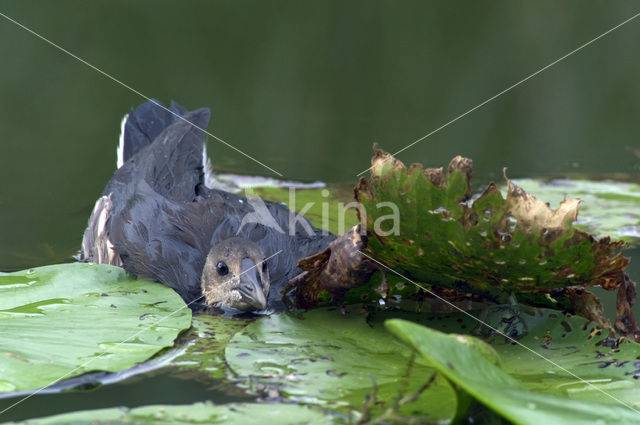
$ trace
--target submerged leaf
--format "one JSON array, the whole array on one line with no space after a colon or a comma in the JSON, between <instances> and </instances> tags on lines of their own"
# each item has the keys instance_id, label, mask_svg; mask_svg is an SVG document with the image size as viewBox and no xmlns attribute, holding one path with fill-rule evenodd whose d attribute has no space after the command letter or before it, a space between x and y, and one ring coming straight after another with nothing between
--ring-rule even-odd
<instances>
[{"instance_id":1,"label":"submerged leaf","mask_svg":"<svg viewBox=\"0 0 640 425\"><path fill-rule=\"evenodd\" d=\"M77 263L42 267L13 273L0 273L0 391L9 391L35 389L54 383L58 380L96 370L109 371L123 371L147 359L165 347L170 347L179 333L191 325L191 311L174 291L160 284L127 278L123 270L113 266Z\"/></svg>"}]
</instances>

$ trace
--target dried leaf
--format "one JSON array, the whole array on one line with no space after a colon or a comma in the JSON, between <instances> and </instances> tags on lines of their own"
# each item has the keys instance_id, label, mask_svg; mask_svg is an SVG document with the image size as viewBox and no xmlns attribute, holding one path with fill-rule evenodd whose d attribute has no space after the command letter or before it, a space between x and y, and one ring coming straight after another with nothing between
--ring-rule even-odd
<instances>
[{"instance_id":1,"label":"dried leaf","mask_svg":"<svg viewBox=\"0 0 640 425\"><path fill-rule=\"evenodd\" d=\"M368 282L376 268L372 262L362 255L361 251L366 247L366 236L363 236L360 225L356 225L346 233L330 243L325 250L315 255L300 260L299 265L303 272L291 280L287 286L282 291L289 306L307 308L315 306L325 291L329 294L334 302L340 302L347 290L361 286Z\"/></svg>"}]
</instances>

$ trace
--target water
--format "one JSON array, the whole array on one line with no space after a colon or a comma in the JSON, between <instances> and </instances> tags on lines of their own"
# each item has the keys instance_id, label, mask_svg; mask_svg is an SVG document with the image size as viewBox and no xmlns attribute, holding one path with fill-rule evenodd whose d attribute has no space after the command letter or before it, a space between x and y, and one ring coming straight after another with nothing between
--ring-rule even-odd
<instances>
[{"instance_id":1,"label":"water","mask_svg":"<svg viewBox=\"0 0 640 425\"><path fill-rule=\"evenodd\" d=\"M98 1L87 5L69 1L0 2L0 10L145 94L166 102L173 99L190 108L210 106L213 118L208 130L290 178L304 181L357 182L356 174L367 168L373 141L393 153L636 13L632 2L513 2L505 4L368 1L302 3L287 1L264 2L248 0L238 2ZM0 18L0 216L0 270L9 271L71 260L78 248L91 208L115 168L115 147L123 114L145 100L10 23ZM476 186L501 177L502 167L509 167L509 177L620 173L638 181L640 159L633 151L639 149L640 57L634 53L640 34L640 21L634 21L399 155L402 161L444 166L457 153L474 159ZM113 403L126 405L153 387L166 389L164 394L145 399L145 403L200 401L201 396L190 392L180 400L171 397L174 383L140 381L140 387L103 388L94 393L107 400L107 390L120 393ZM226 171L274 176L262 167L213 140L208 145L215 166ZM112 406L111 402L82 405L81 395L40 396L24 412L47 414L46 403L87 407ZM634 249L631 276L640 282L640 253Z\"/></svg>"},{"instance_id":2,"label":"water","mask_svg":"<svg viewBox=\"0 0 640 425\"><path fill-rule=\"evenodd\" d=\"M217 403L254 401L252 397L243 395L239 390L229 391L229 386L218 382L204 381L182 378L171 372L163 371L144 375L140 375L112 385L108 385L91 390L76 391L53 394L41 394L25 399L23 394L19 397L0 399L0 411L10 407L1 417L2 422L24 420L29 418L59 414L73 411L125 406L131 408L154 404L190 404L200 401L213 400Z\"/></svg>"}]
</instances>

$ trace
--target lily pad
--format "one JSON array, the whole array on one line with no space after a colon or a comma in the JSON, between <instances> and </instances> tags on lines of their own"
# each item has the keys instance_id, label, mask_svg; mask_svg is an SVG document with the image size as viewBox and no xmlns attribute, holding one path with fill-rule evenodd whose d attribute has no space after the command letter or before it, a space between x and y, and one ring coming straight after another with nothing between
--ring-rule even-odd
<instances>
[{"instance_id":1,"label":"lily pad","mask_svg":"<svg viewBox=\"0 0 640 425\"><path fill-rule=\"evenodd\" d=\"M320 411L303 406L284 404L239 404L215 405L209 402L187 405L157 405L145 406L131 409L123 408L115 408L88 410L11 423L17 425L96 424L94 425L129 424L147 425L160 424L195 425L199 424L206 425L217 423L246 425L294 424L329 424L334 423L333 417Z\"/></svg>"},{"instance_id":2,"label":"lily pad","mask_svg":"<svg viewBox=\"0 0 640 425\"><path fill-rule=\"evenodd\" d=\"M226 366L224 354L226 346L233 336L249 324L251 320L201 314L193 317L191 328L177 339L176 345L183 348L184 352L173 359L170 364L184 369L204 372L209 378L225 378Z\"/></svg>"},{"instance_id":3,"label":"lily pad","mask_svg":"<svg viewBox=\"0 0 640 425\"><path fill-rule=\"evenodd\" d=\"M161 284L129 279L123 270L113 266L79 263L43 267L12 273L0 273L0 391L30 390L47 386L60 380L92 371L122 371L146 360L165 347L170 347L179 333L191 325L191 312L175 292Z\"/></svg>"},{"instance_id":4,"label":"lily pad","mask_svg":"<svg viewBox=\"0 0 640 425\"><path fill-rule=\"evenodd\" d=\"M255 188L253 193L265 199L287 204L289 208L303 215L311 221L314 226L328 231L336 235L341 235L359 222L355 208L349 207L349 203L353 203L353 192L344 188L335 186L322 188L303 188L259 187Z\"/></svg>"},{"instance_id":5,"label":"lily pad","mask_svg":"<svg viewBox=\"0 0 640 425\"><path fill-rule=\"evenodd\" d=\"M423 364L415 364L407 380L403 379L408 367L411 352L389 335L383 327L383 319L390 317L384 312L367 321L367 315L354 311L343 316L337 311L320 309L306 313L300 317L284 314L262 318L251 324L233 338L226 349L226 359L232 370L240 378L244 377L248 385L256 385L256 380L264 387L272 387L279 394L293 401L318 404L333 408L359 409L366 398L372 394L375 381L379 402L375 407L377 411L387 408L400 393L410 394L428 381L435 371ZM454 389L442 378L436 378L415 402L403 406L400 413L422 416L430 420L449 420L454 417L457 407L457 400Z\"/></svg>"},{"instance_id":6,"label":"lily pad","mask_svg":"<svg viewBox=\"0 0 640 425\"><path fill-rule=\"evenodd\" d=\"M492 345L500 354L503 360L503 369L531 389L550 394L576 399L618 404L616 400L620 400L640 410L640 344L624 338L617 339L580 317L562 314L557 311L542 309L526 319L527 325L527 335L519 341L539 355L535 354L497 336L493 336ZM561 369L548 361L552 361L563 368Z\"/></svg>"},{"instance_id":7,"label":"lily pad","mask_svg":"<svg viewBox=\"0 0 640 425\"><path fill-rule=\"evenodd\" d=\"M481 332L486 335L484 340L499 355L501 368L529 389L551 395L605 403L616 403L608 394L640 410L640 344L624 339L616 339L583 318L549 309L532 309L520 307L521 311L518 318L527 333L517 340L522 346L496 333ZM437 314L425 313L414 322L445 333L460 334L479 330L477 321L462 313ZM502 314L490 315L484 320L496 327L507 314L504 310ZM472 310L471 314L477 317L480 313Z\"/></svg>"},{"instance_id":8,"label":"lily pad","mask_svg":"<svg viewBox=\"0 0 640 425\"><path fill-rule=\"evenodd\" d=\"M549 181L543 181L531 179L519 179L514 181L519 186L526 191L556 206L566 197L577 198L581 199L579 219L575 222L575 227L589 232L598 237L610 236L613 240L623 240L634 245L640 241L640 184L614 181L601 181L562 179L556 179Z\"/></svg>"},{"instance_id":9,"label":"lily pad","mask_svg":"<svg viewBox=\"0 0 640 425\"><path fill-rule=\"evenodd\" d=\"M509 180L506 199L494 183L490 183L482 194L474 200L470 188L472 161L458 156L452 160L445 175L442 169L424 169L418 164L407 167L389 154L376 149L369 179L362 179L356 190L356 197L365 207L369 255L404 276L439 287L478 295L490 301L505 302L511 294L516 294L519 301L534 305L570 309L606 327L611 327L599 301L594 295L583 289L587 286L600 286L608 290L621 288L623 297L619 297L617 328L621 334L634 338L640 333L630 312L635 292L624 270L629 261L621 252L622 242L613 242L608 238L597 239L572 225L577 218L579 199L566 199L554 211L544 202L530 195ZM398 216L393 219L376 206L380 202L389 202L397 206Z\"/></svg>"},{"instance_id":10,"label":"lily pad","mask_svg":"<svg viewBox=\"0 0 640 425\"><path fill-rule=\"evenodd\" d=\"M484 344L467 335L448 335L411 322L396 319L386 322L386 327L403 341L420 352L423 357L448 379L478 400L496 411L514 423L523 425L554 424L622 424L640 424L640 412L631 406L609 399L610 403L604 403L566 398L532 391L516 378L511 376L470 345Z\"/></svg>"},{"instance_id":11,"label":"lily pad","mask_svg":"<svg viewBox=\"0 0 640 425\"><path fill-rule=\"evenodd\" d=\"M257 196L263 199L286 204L290 209L301 214L311 221L314 226L328 231L338 236L359 222L353 204L353 192L351 186L339 185L329 185L318 181L309 183L281 180L266 177L216 173L211 172L206 175L206 186L236 193L241 193L249 198Z\"/></svg>"}]
</instances>

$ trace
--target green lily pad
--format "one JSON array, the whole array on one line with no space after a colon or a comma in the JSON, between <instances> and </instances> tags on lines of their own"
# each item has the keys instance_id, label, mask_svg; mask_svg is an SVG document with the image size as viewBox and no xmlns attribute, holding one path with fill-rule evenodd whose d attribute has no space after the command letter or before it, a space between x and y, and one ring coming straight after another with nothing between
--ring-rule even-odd
<instances>
[{"instance_id":1,"label":"green lily pad","mask_svg":"<svg viewBox=\"0 0 640 425\"><path fill-rule=\"evenodd\" d=\"M239 404L215 405L208 402L189 405L157 405L145 406L131 409L123 408L112 408L80 411L18 422L13 422L14 425L55 425L59 424L72 425L132 424L147 425L160 424L195 425L199 424L206 425L217 423L246 425L294 424L329 424L334 423L333 417L322 412L304 406L284 404Z\"/></svg>"},{"instance_id":2,"label":"green lily pad","mask_svg":"<svg viewBox=\"0 0 640 425\"><path fill-rule=\"evenodd\" d=\"M184 348L184 353L174 358L170 364L187 370L194 370L202 372L211 378L225 378L226 364L224 354L226 346L233 336L249 324L249 320L202 314L193 316L191 328L177 339L176 346Z\"/></svg>"},{"instance_id":3,"label":"green lily pad","mask_svg":"<svg viewBox=\"0 0 640 425\"><path fill-rule=\"evenodd\" d=\"M129 279L123 270L113 266L79 263L43 267L12 273L0 273L0 391L29 390L47 386L61 379L79 375L89 371L121 371L149 358L162 349L171 346L179 333L191 325L191 312L175 292L161 284Z\"/></svg>"},{"instance_id":4,"label":"green lily pad","mask_svg":"<svg viewBox=\"0 0 640 425\"><path fill-rule=\"evenodd\" d=\"M521 381L510 375L469 344L473 337L466 335L448 335L411 322L396 319L387 321L385 326L403 341L420 352L423 357L448 379L478 400L516 424L528 425L549 424L616 424L640 424L640 413L632 406L627 406L610 398L608 403L581 400L540 393L529 389ZM522 359L522 366L526 368L526 359ZM481 341L475 343L482 345Z\"/></svg>"},{"instance_id":5,"label":"green lily pad","mask_svg":"<svg viewBox=\"0 0 640 425\"><path fill-rule=\"evenodd\" d=\"M640 410L640 344L624 339L616 339L583 318L548 309L531 309L520 307L519 319L527 333L518 340L525 348L498 334L488 335L485 340L499 356L501 368L529 389L556 396L606 403L614 402L606 393ZM479 323L464 313L437 314L426 313L414 321L438 331L455 334L471 333ZM500 315L490 316L486 319L492 326L498 326L501 319ZM477 318L478 312L472 312Z\"/></svg>"},{"instance_id":6,"label":"green lily pad","mask_svg":"<svg viewBox=\"0 0 640 425\"><path fill-rule=\"evenodd\" d=\"M308 189L272 187L259 187L254 189L254 193L265 199L287 204L289 208L301 214L311 221L313 225L337 235L343 234L353 226L359 223L355 208L347 208L349 203L353 203L353 190L337 187ZM292 195L289 190L296 190Z\"/></svg>"},{"instance_id":7,"label":"green lily pad","mask_svg":"<svg viewBox=\"0 0 640 425\"><path fill-rule=\"evenodd\" d=\"M389 317L385 312L368 321L365 314L353 311L344 316L337 311L321 309L309 312L300 317L284 314L262 318L251 324L233 338L227 347L225 357L233 372L240 377L245 377L248 385L255 385L257 381L264 386L275 388L279 393L293 401L315 403L334 408L359 409L367 395L371 395L373 391L372 378L377 387L379 404L374 407L378 411L388 407L401 392L411 393L427 382L434 371L423 364L415 364L407 382L404 378L411 351L393 339L383 328L383 319ZM457 400L454 389L443 379L437 377L415 402L405 405L399 413L423 416L431 420L449 420L454 417L457 407Z\"/></svg>"},{"instance_id":8,"label":"green lily pad","mask_svg":"<svg viewBox=\"0 0 640 425\"><path fill-rule=\"evenodd\" d=\"M615 339L580 317L562 314L558 312L544 309L527 319L528 334L519 341L544 358L510 343L499 337L493 337L492 346L501 354L504 370L526 385L529 389L570 398L607 403L617 403L610 396L629 404L640 410L640 344L624 339ZM563 367L563 370L546 361L550 360Z\"/></svg>"},{"instance_id":9,"label":"green lily pad","mask_svg":"<svg viewBox=\"0 0 640 425\"><path fill-rule=\"evenodd\" d=\"M547 201L554 207L560 204L565 197L578 198L582 200L580 207L580 213L575 226L596 236L601 237L609 236L616 240L623 240L634 245L640 241L640 185L626 182L558 179L547 181L543 181L531 179L517 179L516 183L527 192Z\"/></svg>"}]
</instances>

